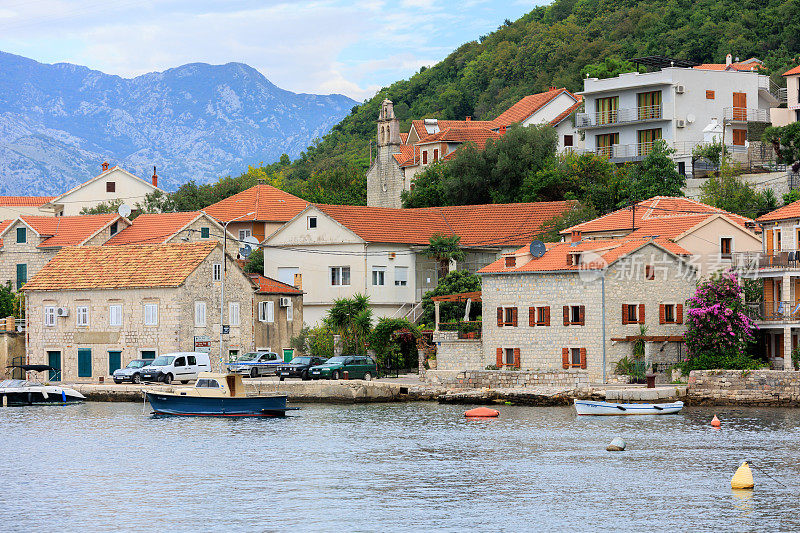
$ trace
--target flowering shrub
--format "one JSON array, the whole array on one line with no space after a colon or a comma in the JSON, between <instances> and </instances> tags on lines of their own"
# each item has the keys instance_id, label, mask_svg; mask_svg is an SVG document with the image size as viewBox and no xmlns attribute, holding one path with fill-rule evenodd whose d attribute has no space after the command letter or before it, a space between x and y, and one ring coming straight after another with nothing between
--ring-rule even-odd
<instances>
[{"instance_id":1,"label":"flowering shrub","mask_svg":"<svg viewBox=\"0 0 800 533\"><path fill-rule=\"evenodd\" d=\"M685 339L689 356L682 366L684 371L699 369L749 369L761 367L761 363L748 355L747 345L755 341L754 331L758 328L747 314L742 295L742 289L733 273L727 272L714 276L700 285L694 296L687 301L688 308L686 322L687 328Z\"/></svg>"}]
</instances>

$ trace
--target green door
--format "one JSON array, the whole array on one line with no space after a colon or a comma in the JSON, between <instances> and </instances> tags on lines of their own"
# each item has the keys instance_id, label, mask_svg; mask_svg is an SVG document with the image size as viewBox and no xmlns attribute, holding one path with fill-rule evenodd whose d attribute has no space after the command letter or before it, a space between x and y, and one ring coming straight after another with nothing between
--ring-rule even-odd
<instances>
[{"instance_id":1,"label":"green door","mask_svg":"<svg viewBox=\"0 0 800 533\"><path fill-rule=\"evenodd\" d=\"M27 264L16 264L16 272L17 278L16 289L19 290L27 281Z\"/></svg>"},{"instance_id":2,"label":"green door","mask_svg":"<svg viewBox=\"0 0 800 533\"><path fill-rule=\"evenodd\" d=\"M141 358L151 360L155 358L156 352L154 351L147 350L143 350L141 353Z\"/></svg>"},{"instance_id":3,"label":"green door","mask_svg":"<svg viewBox=\"0 0 800 533\"><path fill-rule=\"evenodd\" d=\"M48 365L54 369L49 371L49 381L61 381L61 351L48 351Z\"/></svg>"},{"instance_id":4,"label":"green door","mask_svg":"<svg viewBox=\"0 0 800 533\"><path fill-rule=\"evenodd\" d=\"M114 375L114 371L121 368L121 351L109 351L109 375Z\"/></svg>"},{"instance_id":5,"label":"green door","mask_svg":"<svg viewBox=\"0 0 800 533\"><path fill-rule=\"evenodd\" d=\"M92 370L91 349L78 349L78 377L92 377Z\"/></svg>"},{"instance_id":6,"label":"green door","mask_svg":"<svg viewBox=\"0 0 800 533\"><path fill-rule=\"evenodd\" d=\"M284 362L288 362L292 360L293 359L294 349L288 348L290 349L283 349L283 358Z\"/></svg>"}]
</instances>

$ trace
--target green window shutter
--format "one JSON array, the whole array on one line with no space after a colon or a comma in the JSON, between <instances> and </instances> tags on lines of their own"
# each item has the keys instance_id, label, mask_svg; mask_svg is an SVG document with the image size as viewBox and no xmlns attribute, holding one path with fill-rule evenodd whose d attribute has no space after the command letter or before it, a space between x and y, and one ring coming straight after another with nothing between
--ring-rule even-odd
<instances>
[{"instance_id":1,"label":"green window shutter","mask_svg":"<svg viewBox=\"0 0 800 533\"><path fill-rule=\"evenodd\" d=\"M78 349L78 377L92 377L92 370L91 349Z\"/></svg>"},{"instance_id":2,"label":"green window shutter","mask_svg":"<svg viewBox=\"0 0 800 533\"><path fill-rule=\"evenodd\" d=\"M121 351L108 351L109 363L109 375L113 375L114 371L121 368Z\"/></svg>"},{"instance_id":3,"label":"green window shutter","mask_svg":"<svg viewBox=\"0 0 800 533\"><path fill-rule=\"evenodd\" d=\"M16 267L17 274L17 278L16 289L19 290L27 281L27 264L17 264Z\"/></svg>"},{"instance_id":4,"label":"green window shutter","mask_svg":"<svg viewBox=\"0 0 800 533\"><path fill-rule=\"evenodd\" d=\"M206 239L210 237L210 228L206 227L202 227L201 230L201 238Z\"/></svg>"},{"instance_id":5,"label":"green window shutter","mask_svg":"<svg viewBox=\"0 0 800 533\"><path fill-rule=\"evenodd\" d=\"M17 237L16 242L19 243L26 243L27 241L27 232L25 227L18 227L16 231L17 233Z\"/></svg>"}]
</instances>

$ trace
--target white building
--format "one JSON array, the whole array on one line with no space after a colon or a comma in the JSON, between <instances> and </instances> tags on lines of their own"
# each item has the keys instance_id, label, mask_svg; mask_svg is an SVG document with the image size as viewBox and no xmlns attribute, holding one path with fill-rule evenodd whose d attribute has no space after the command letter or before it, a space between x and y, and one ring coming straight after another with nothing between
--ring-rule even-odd
<instances>
[{"instance_id":1,"label":"white building","mask_svg":"<svg viewBox=\"0 0 800 533\"><path fill-rule=\"evenodd\" d=\"M800 121L800 66L796 66L783 74L786 80L786 98L787 108L775 108L771 109L771 118L773 126L784 126L794 122Z\"/></svg>"},{"instance_id":2,"label":"white building","mask_svg":"<svg viewBox=\"0 0 800 533\"><path fill-rule=\"evenodd\" d=\"M732 147L734 152L746 152L748 141L748 122L770 122L770 109L780 102L780 93L767 76L757 73L758 60L753 59L740 63L733 63L729 55L726 63L691 66L680 61L657 57L664 66L657 71L644 73L631 72L607 79L587 78L584 82L584 89L580 94L584 97L585 111L576 116L576 127L585 133L585 145L587 149L608 157L614 162L638 161L646 156L655 140L662 139L676 151L674 158L680 171L685 173L691 170L692 150L704 141L704 130L716 123L722 126L724 143ZM648 64L658 66L659 60Z\"/></svg>"}]
</instances>

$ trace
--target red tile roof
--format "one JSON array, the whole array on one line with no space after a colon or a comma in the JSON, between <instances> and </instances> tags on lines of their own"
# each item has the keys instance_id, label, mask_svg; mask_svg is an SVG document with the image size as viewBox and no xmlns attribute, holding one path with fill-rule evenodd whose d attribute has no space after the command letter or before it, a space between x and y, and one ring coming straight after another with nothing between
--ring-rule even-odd
<instances>
[{"instance_id":1,"label":"red tile roof","mask_svg":"<svg viewBox=\"0 0 800 533\"><path fill-rule=\"evenodd\" d=\"M23 287L24 291L39 290L49 291L60 290L79 290L170 287L180 286L186 279L208 256L218 245L217 241L211 242L156 245L143 245L119 247L83 246L64 248Z\"/></svg>"},{"instance_id":2,"label":"red tile roof","mask_svg":"<svg viewBox=\"0 0 800 533\"><path fill-rule=\"evenodd\" d=\"M637 235L645 233L649 235L676 236L693 227L709 216L720 214L728 218L732 221L744 227L748 224L754 224L754 220L728 212L688 198L658 196L635 204L635 220L632 221L632 208L624 208L584 223L562 230L561 234L568 234L575 230L579 230L584 234L596 232L619 231L636 231Z\"/></svg>"},{"instance_id":3,"label":"red tile roof","mask_svg":"<svg viewBox=\"0 0 800 533\"><path fill-rule=\"evenodd\" d=\"M739 62L734 62L729 65L724 63L718 64L702 64L694 67L695 69L706 70L712 70L723 71L727 70L744 71L756 71L763 65L761 61L755 58L751 58L747 60Z\"/></svg>"},{"instance_id":4,"label":"red tile roof","mask_svg":"<svg viewBox=\"0 0 800 533\"><path fill-rule=\"evenodd\" d=\"M565 271L576 271L597 268L602 268L630 254L649 243L653 243L676 255L683 255L688 256L692 254L675 243L666 239L633 238L629 239L586 240L575 243L565 242L549 244L546 253L538 258L534 258L530 255L527 245L513 253L517 258L517 264L512 267L506 267L505 256L480 270L479 273L515 273ZM591 253L588 264L572 265L568 264L567 259L568 255L576 252ZM585 254L583 261L588 260Z\"/></svg>"},{"instance_id":5,"label":"red tile roof","mask_svg":"<svg viewBox=\"0 0 800 533\"><path fill-rule=\"evenodd\" d=\"M756 219L757 222L761 222L776 221L794 219L800 219L800 200L781 207Z\"/></svg>"},{"instance_id":6,"label":"red tile roof","mask_svg":"<svg viewBox=\"0 0 800 533\"><path fill-rule=\"evenodd\" d=\"M410 133L402 133L402 132L400 133L401 141L404 145L407 141L409 134Z\"/></svg>"},{"instance_id":7,"label":"red tile roof","mask_svg":"<svg viewBox=\"0 0 800 533\"><path fill-rule=\"evenodd\" d=\"M248 276L258 288L256 292L260 294L303 294L303 291L295 287L256 273L247 274Z\"/></svg>"},{"instance_id":8,"label":"red tile roof","mask_svg":"<svg viewBox=\"0 0 800 533\"><path fill-rule=\"evenodd\" d=\"M395 159L400 167L411 166L419 163L420 159L419 148L413 145L404 145L399 145L400 152L392 155Z\"/></svg>"},{"instance_id":9,"label":"red tile roof","mask_svg":"<svg viewBox=\"0 0 800 533\"><path fill-rule=\"evenodd\" d=\"M101 214L97 215L63 216L59 217L47 216L23 216L19 218L41 236L47 238L38 246L42 248L80 245L116 220L122 219L118 214Z\"/></svg>"},{"instance_id":10,"label":"red tile roof","mask_svg":"<svg viewBox=\"0 0 800 533\"><path fill-rule=\"evenodd\" d=\"M541 93L530 95L524 97L492 121L492 127L508 126L515 123L522 122L551 101L563 93L567 94L577 101L580 101L579 97L564 88L560 88Z\"/></svg>"},{"instance_id":11,"label":"red tile roof","mask_svg":"<svg viewBox=\"0 0 800 533\"><path fill-rule=\"evenodd\" d=\"M132 221L132 224L109 239L104 245L113 245L149 244L164 243L175 235L180 230L202 215L199 211L188 212L149 214L142 214Z\"/></svg>"},{"instance_id":12,"label":"red tile roof","mask_svg":"<svg viewBox=\"0 0 800 533\"><path fill-rule=\"evenodd\" d=\"M483 149L488 140L500 138L502 134L493 131L487 128L479 127L448 127L433 135L426 137L418 142L417 145L421 145L440 142L461 143L472 142L476 144L479 149Z\"/></svg>"},{"instance_id":13,"label":"red tile roof","mask_svg":"<svg viewBox=\"0 0 800 533\"><path fill-rule=\"evenodd\" d=\"M784 76L795 75L800 74L800 66L797 66L787 71L782 75Z\"/></svg>"},{"instance_id":14,"label":"red tile roof","mask_svg":"<svg viewBox=\"0 0 800 533\"><path fill-rule=\"evenodd\" d=\"M579 109L582 103L582 96L576 94L578 101L570 107L565 110L550 122L550 125L556 126L573 113Z\"/></svg>"},{"instance_id":15,"label":"red tile roof","mask_svg":"<svg viewBox=\"0 0 800 533\"><path fill-rule=\"evenodd\" d=\"M225 222L236 219L240 221L286 222L290 220L307 206L308 202L270 185L260 184L208 206L204 211L218 220ZM251 212L255 213L247 216L241 216Z\"/></svg>"},{"instance_id":16,"label":"red tile roof","mask_svg":"<svg viewBox=\"0 0 800 533\"><path fill-rule=\"evenodd\" d=\"M41 197L17 196L0 196L0 207L39 207L45 204L54 198L53 196Z\"/></svg>"},{"instance_id":17,"label":"red tile roof","mask_svg":"<svg viewBox=\"0 0 800 533\"><path fill-rule=\"evenodd\" d=\"M356 206L315 205L319 209L368 242L397 243L427 245L431 236L437 233L445 235L457 235L461 237L461 244L465 246L517 246L528 243L539 235L543 224L568 210L575 202L536 202L538 203L498 204L402 209Z\"/></svg>"}]
</instances>

